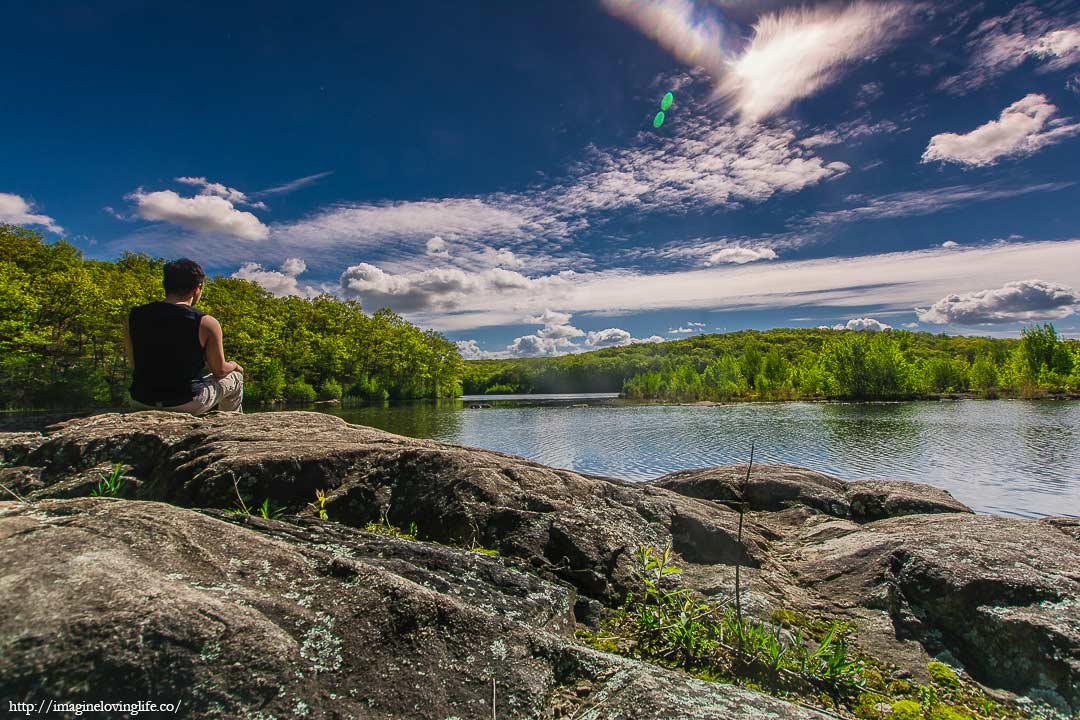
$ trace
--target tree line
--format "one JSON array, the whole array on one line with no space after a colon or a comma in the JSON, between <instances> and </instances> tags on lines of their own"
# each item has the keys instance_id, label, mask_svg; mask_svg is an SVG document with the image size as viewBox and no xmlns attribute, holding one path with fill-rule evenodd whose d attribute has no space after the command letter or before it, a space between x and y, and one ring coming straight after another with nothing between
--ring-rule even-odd
<instances>
[{"instance_id":1,"label":"tree line","mask_svg":"<svg viewBox=\"0 0 1080 720\"><path fill-rule=\"evenodd\" d=\"M1036 324L1022 330L1020 339L951 336L893 330L882 332L812 329L783 329L698 336L660 344L640 344L554 358L466 362L463 384L467 393L521 392L619 392L631 399L652 399L682 402L822 398L855 399L897 399L968 393L986 397L1080 394L1080 342L1061 339L1051 324Z\"/></svg>"},{"instance_id":2,"label":"tree line","mask_svg":"<svg viewBox=\"0 0 1080 720\"><path fill-rule=\"evenodd\" d=\"M130 373L122 350L122 321L132 306L165 298L161 283L164 260L143 254L125 253L116 261L87 260L76 247L62 241L46 243L40 233L16 226L0 225L0 380L5 388L4 406L20 408L113 406L127 403ZM245 398L255 401L285 400L299 402L348 397L377 400L456 396L460 394L463 363L455 345L435 331L423 331L386 309L367 315L358 303L324 295L310 299L274 296L255 283L235 278L208 278L199 308L217 317L223 326L226 356L245 367Z\"/></svg>"}]
</instances>

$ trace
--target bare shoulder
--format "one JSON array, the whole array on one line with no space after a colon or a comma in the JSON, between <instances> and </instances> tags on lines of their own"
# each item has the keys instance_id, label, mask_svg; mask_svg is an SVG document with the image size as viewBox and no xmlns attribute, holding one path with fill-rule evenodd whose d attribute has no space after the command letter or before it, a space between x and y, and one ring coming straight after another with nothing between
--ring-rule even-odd
<instances>
[{"instance_id":1,"label":"bare shoulder","mask_svg":"<svg viewBox=\"0 0 1080 720\"><path fill-rule=\"evenodd\" d=\"M200 328L215 332L221 332L221 327L218 321L213 316L206 314L200 319Z\"/></svg>"}]
</instances>

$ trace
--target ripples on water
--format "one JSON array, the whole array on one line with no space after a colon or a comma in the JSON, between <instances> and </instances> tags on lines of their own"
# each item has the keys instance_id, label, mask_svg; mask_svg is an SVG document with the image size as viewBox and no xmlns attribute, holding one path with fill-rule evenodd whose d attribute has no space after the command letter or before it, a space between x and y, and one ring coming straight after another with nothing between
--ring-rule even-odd
<instances>
[{"instance_id":1,"label":"ripples on water","mask_svg":"<svg viewBox=\"0 0 1080 720\"><path fill-rule=\"evenodd\" d=\"M846 479L901 479L929 483L945 489L977 511L1031 517L1055 514L1080 516L1080 402L975 401L882 403L748 403L714 406L631 405L563 396L563 401L500 402L493 398L336 411L350 422L371 425L398 433L509 452L552 466L634 480L646 480L679 469L745 462L753 440L756 461L801 465ZM493 408L469 409L477 402L492 403Z\"/></svg>"}]
</instances>

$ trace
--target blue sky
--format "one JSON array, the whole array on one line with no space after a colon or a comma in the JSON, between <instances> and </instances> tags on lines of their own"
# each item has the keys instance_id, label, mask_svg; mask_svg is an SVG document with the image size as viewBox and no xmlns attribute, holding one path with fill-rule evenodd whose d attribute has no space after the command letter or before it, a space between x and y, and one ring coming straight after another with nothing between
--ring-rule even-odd
<instances>
[{"instance_id":1,"label":"blue sky","mask_svg":"<svg viewBox=\"0 0 1080 720\"><path fill-rule=\"evenodd\" d=\"M774 0L569 0L556 2L377 2L360 4L188 3L182 11L135 2L0 3L8 33L0 51L0 221L29 225L74 243L92 258L114 258L126 250L197 258L211 273L251 278L277 294L333 294L359 299L370 312L384 305L459 342L466 356L554 354L742 328L887 325L950 333L1015 335L1026 321L1051 320L1068 336L1080 332L1080 3L858 2L801 5ZM676 98L659 130L651 122L666 91Z\"/></svg>"}]
</instances>

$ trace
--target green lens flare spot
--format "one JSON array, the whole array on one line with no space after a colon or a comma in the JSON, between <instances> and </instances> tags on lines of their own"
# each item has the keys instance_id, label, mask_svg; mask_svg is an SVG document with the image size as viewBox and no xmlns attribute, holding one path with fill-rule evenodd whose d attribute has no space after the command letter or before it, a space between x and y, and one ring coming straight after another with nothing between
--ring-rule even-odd
<instances>
[{"instance_id":1,"label":"green lens flare spot","mask_svg":"<svg viewBox=\"0 0 1080 720\"><path fill-rule=\"evenodd\" d=\"M673 95L671 92L667 92L664 96L661 102L660 106L662 111L667 111L673 103Z\"/></svg>"},{"instance_id":2,"label":"green lens flare spot","mask_svg":"<svg viewBox=\"0 0 1080 720\"><path fill-rule=\"evenodd\" d=\"M654 128L660 128L664 122L665 116L664 112L660 110L656 115L653 121Z\"/></svg>"}]
</instances>

